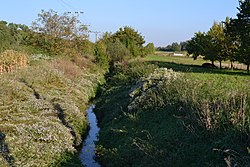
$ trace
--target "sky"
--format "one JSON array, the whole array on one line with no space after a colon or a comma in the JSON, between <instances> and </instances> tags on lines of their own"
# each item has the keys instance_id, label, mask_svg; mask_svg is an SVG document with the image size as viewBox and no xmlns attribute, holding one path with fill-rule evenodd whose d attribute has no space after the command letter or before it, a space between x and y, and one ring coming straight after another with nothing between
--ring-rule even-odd
<instances>
[{"instance_id":1,"label":"sky","mask_svg":"<svg viewBox=\"0 0 250 167\"><path fill-rule=\"evenodd\" d=\"M129 26L135 29L145 37L146 43L153 42L157 46L165 46L174 42L179 42L188 40L194 36L194 33L199 31L206 32L212 25L214 21L224 21L227 16L235 18L238 11L237 8L239 5L238 0L2 0L0 3L0 20L4 20L8 22L12 22L20 24L25 24L29 26L38 18L38 14L43 10L47 11L51 8L59 13L68 12L84 12L79 18L82 23L89 25L90 30L104 33L105 32L116 32L120 27ZM90 39L94 40L94 34L90 34Z\"/></svg>"}]
</instances>

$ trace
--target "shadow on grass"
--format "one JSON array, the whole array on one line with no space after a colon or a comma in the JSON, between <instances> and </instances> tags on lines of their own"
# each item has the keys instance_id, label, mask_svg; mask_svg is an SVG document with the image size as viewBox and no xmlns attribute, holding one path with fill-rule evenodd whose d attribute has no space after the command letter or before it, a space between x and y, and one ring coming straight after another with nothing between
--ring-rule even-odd
<instances>
[{"instance_id":1,"label":"shadow on grass","mask_svg":"<svg viewBox=\"0 0 250 167\"><path fill-rule=\"evenodd\" d=\"M189 112L193 112L190 108L186 108L180 111L180 104L167 105L163 108L153 112L149 110L145 110L134 114L128 111L127 107L130 101L128 94L131 88L128 86L112 87L111 83L107 83L108 87L102 95L96 105L95 112L99 120L101 129L98 144L97 142L99 155L98 160L105 166L117 167L130 166L150 166L154 167L175 166L226 166L225 158L229 158L229 162L231 155L236 156L232 160L232 164L239 164L244 167L249 165L250 159L247 155L248 137L240 132L229 129L225 131L220 131L212 133L207 131L200 126L196 119L192 120L188 117Z\"/></svg>"},{"instance_id":2,"label":"shadow on grass","mask_svg":"<svg viewBox=\"0 0 250 167\"><path fill-rule=\"evenodd\" d=\"M233 75L250 76L250 74L246 72L248 71L242 70L234 70L226 69L210 68L206 68L199 65L194 65L180 64L172 62L153 61L152 61L147 61L150 63L158 66L162 68L170 68L174 70L175 71L187 73L191 72L194 73L209 73L220 74Z\"/></svg>"}]
</instances>

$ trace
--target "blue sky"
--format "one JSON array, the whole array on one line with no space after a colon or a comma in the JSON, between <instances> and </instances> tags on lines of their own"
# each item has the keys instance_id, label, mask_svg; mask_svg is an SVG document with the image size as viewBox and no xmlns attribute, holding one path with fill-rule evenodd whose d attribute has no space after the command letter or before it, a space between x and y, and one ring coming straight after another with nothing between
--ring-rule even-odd
<instances>
[{"instance_id":1,"label":"blue sky","mask_svg":"<svg viewBox=\"0 0 250 167\"><path fill-rule=\"evenodd\" d=\"M71 11L83 11L84 13L79 19L84 23L90 25L89 29L102 32L116 32L120 27L127 26L131 26L142 34L145 38L147 43L152 42L157 46L165 46L170 43L184 41L189 39L198 31L207 31L212 25L214 21L221 21L225 20L226 16L235 17L237 13L238 0L104 0L26 0L2 0L0 4L0 20L4 20L9 22L20 23L30 25L37 18L37 14L41 12L42 9L47 10L52 9L60 13ZM93 34L90 39L94 39Z\"/></svg>"}]
</instances>

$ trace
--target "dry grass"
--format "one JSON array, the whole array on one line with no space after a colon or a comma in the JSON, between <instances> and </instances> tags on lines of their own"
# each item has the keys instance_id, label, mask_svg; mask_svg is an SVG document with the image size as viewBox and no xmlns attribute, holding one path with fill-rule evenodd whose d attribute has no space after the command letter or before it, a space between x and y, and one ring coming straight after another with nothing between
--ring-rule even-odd
<instances>
[{"instance_id":1,"label":"dry grass","mask_svg":"<svg viewBox=\"0 0 250 167\"><path fill-rule=\"evenodd\" d=\"M68 78L76 78L80 76L82 71L81 70L81 69L70 61L58 59L54 61L53 62L54 67L60 71Z\"/></svg>"},{"instance_id":2,"label":"dry grass","mask_svg":"<svg viewBox=\"0 0 250 167\"><path fill-rule=\"evenodd\" d=\"M16 70L17 68L27 66L28 62L28 55L24 53L20 53L12 50L6 50L6 51L0 54L0 74L1 74L5 72L11 72Z\"/></svg>"}]
</instances>

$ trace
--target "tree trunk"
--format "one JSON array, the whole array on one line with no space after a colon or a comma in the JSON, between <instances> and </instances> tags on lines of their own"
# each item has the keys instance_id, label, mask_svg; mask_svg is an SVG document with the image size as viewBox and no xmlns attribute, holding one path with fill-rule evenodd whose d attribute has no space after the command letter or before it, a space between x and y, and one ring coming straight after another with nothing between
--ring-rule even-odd
<instances>
[{"instance_id":1,"label":"tree trunk","mask_svg":"<svg viewBox=\"0 0 250 167\"><path fill-rule=\"evenodd\" d=\"M249 74L250 70L249 68L250 64L247 64L247 71Z\"/></svg>"},{"instance_id":2,"label":"tree trunk","mask_svg":"<svg viewBox=\"0 0 250 167\"><path fill-rule=\"evenodd\" d=\"M231 70L233 70L233 61L230 61L231 65Z\"/></svg>"},{"instance_id":3,"label":"tree trunk","mask_svg":"<svg viewBox=\"0 0 250 167\"><path fill-rule=\"evenodd\" d=\"M219 61L220 65L220 69L222 69L222 61Z\"/></svg>"},{"instance_id":4,"label":"tree trunk","mask_svg":"<svg viewBox=\"0 0 250 167\"><path fill-rule=\"evenodd\" d=\"M213 66L214 64L214 60L211 60L212 64Z\"/></svg>"}]
</instances>

